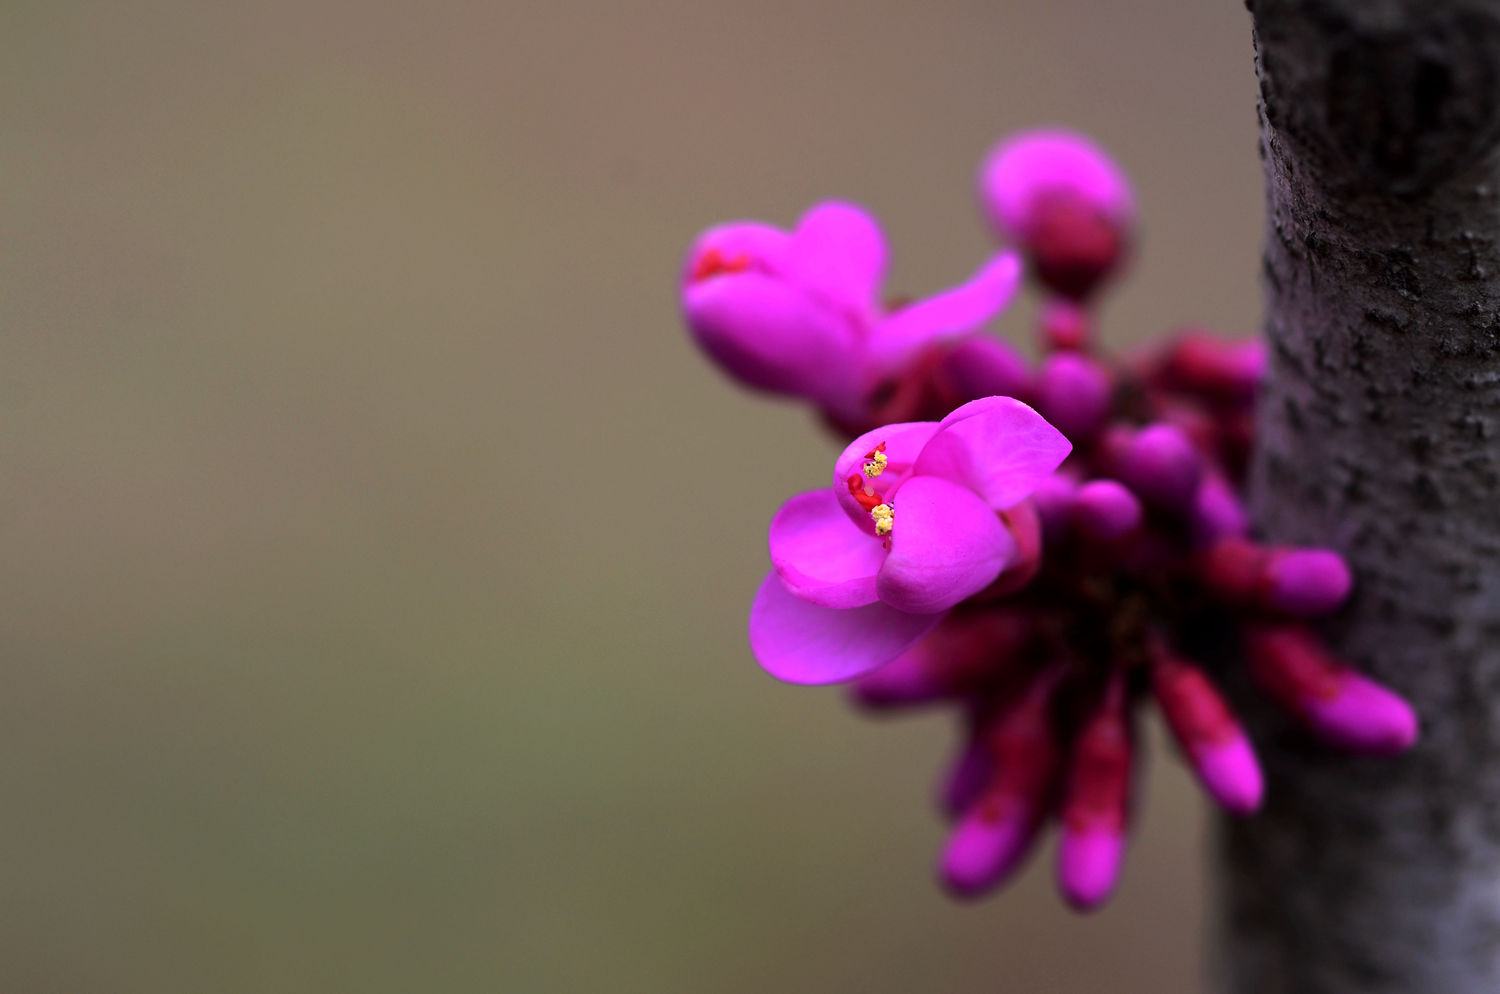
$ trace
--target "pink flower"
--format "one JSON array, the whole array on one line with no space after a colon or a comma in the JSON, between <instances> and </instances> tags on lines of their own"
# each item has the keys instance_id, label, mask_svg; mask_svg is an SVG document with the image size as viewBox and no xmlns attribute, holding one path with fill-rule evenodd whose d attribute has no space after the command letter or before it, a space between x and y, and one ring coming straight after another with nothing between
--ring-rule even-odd
<instances>
[{"instance_id":1,"label":"pink flower","mask_svg":"<svg viewBox=\"0 0 1500 994\"><path fill-rule=\"evenodd\" d=\"M1000 235L1021 245L1032 263L1036 277L1052 291L1072 300L1086 299L1107 277L1117 272L1127 255L1135 221L1135 204L1128 180L1108 155L1084 135L1061 129L1038 129L1014 134L993 148L980 169L979 190L981 205Z\"/></svg>"},{"instance_id":2,"label":"pink flower","mask_svg":"<svg viewBox=\"0 0 1500 994\"><path fill-rule=\"evenodd\" d=\"M890 425L858 437L836 461L832 487L800 494L785 503L771 523L769 541L773 570L761 585L750 615L750 643L759 663L776 677L796 683L827 683L850 679L893 660L932 630L952 607L990 586L1021 556L1017 541L1002 515L1023 501L1067 456L1071 444L1032 409L1012 398L990 397L964 405L941 421Z\"/></svg>"},{"instance_id":3,"label":"pink flower","mask_svg":"<svg viewBox=\"0 0 1500 994\"><path fill-rule=\"evenodd\" d=\"M827 201L808 210L791 233L758 222L735 222L708 229L691 246L680 274L681 298L687 325L701 348L730 375L753 388L810 399L840 421L860 421L874 389L931 346L958 342L1005 307L1013 296L1020 279L1020 261L1014 253L1003 253L986 262L965 284L891 311L878 300L888 258L886 242L875 220L860 207Z\"/></svg>"}]
</instances>

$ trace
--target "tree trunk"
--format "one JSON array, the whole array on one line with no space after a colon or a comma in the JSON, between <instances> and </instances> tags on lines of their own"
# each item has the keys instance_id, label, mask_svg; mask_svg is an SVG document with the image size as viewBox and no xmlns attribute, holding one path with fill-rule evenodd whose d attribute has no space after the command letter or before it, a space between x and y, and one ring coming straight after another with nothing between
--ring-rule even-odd
<instances>
[{"instance_id":1,"label":"tree trunk","mask_svg":"<svg viewBox=\"0 0 1500 994\"><path fill-rule=\"evenodd\" d=\"M1310 743L1249 698L1269 787L1265 812L1223 827L1223 988L1238 994L1480 994L1500 992L1500 153L1500 3L1453 0L1249 0L1255 30L1268 222L1264 267L1272 364L1261 408L1251 499L1259 525L1274 540L1335 546L1348 556L1356 579L1356 598L1328 630L1333 645L1360 668L1409 697L1422 717L1422 739L1412 753L1396 759L1354 759Z\"/></svg>"}]
</instances>

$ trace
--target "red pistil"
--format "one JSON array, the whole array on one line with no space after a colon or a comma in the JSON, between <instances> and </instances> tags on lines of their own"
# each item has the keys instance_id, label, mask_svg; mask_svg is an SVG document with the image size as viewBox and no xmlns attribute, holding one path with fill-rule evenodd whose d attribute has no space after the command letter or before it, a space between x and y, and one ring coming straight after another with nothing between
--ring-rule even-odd
<instances>
[{"instance_id":1,"label":"red pistil","mask_svg":"<svg viewBox=\"0 0 1500 994\"><path fill-rule=\"evenodd\" d=\"M690 276L690 282L699 282L716 276L744 272L750 268L751 262L749 256L742 254L727 257L717 249L709 248L700 256L694 266Z\"/></svg>"},{"instance_id":2,"label":"red pistil","mask_svg":"<svg viewBox=\"0 0 1500 994\"><path fill-rule=\"evenodd\" d=\"M854 500L865 510L869 511L886 502L878 493L870 493L866 492L862 475L856 473L849 476L846 481L850 493Z\"/></svg>"}]
</instances>

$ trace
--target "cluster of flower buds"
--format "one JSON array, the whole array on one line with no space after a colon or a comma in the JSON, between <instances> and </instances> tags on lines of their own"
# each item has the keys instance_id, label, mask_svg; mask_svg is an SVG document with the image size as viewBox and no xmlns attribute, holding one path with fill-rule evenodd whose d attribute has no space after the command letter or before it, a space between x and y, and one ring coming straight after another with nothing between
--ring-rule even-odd
<instances>
[{"instance_id":1,"label":"cluster of flower buds","mask_svg":"<svg viewBox=\"0 0 1500 994\"><path fill-rule=\"evenodd\" d=\"M836 461L830 485L788 500L770 523L771 562L750 614L750 643L760 665L786 681L814 684L852 681L855 700L873 709L952 704L966 731L941 795L953 825L938 871L951 892L968 897L993 891L1021 864L1050 820L1059 824L1058 881L1066 900L1085 911L1105 902L1119 879L1131 816L1137 705L1152 700L1208 795L1232 814L1251 813L1265 789L1253 748L1209 670L1230 658L1308 731L1341 748L1375 754L1398 752L1415 742L1417 722L1407 702L1333 656L1309 623L1340 608L1351 590L1350 570L1336 551L1257 544L1240 497L1253 435L1253 404L1265 362L1262 347L1188 328L1119 360L1096 348L1096 299L1129 259L1136 217L1130 185L1107 155L1079 134L1050 130L1022 133L996 146L979 172L980 202L1007 248L958 288L900 308L875 302L887 255L879 229L864 211L847 204L820 204L788 232L748 221L710 229L690 249L680 283L686 320L699 345L727 372L751 386L812 401L833 430L853 439ZM1036 321L1042 361L1033 369L1009 346L977 332L1014 297L1024 272L1043 296Z\"/></svg>"}]
</instances>

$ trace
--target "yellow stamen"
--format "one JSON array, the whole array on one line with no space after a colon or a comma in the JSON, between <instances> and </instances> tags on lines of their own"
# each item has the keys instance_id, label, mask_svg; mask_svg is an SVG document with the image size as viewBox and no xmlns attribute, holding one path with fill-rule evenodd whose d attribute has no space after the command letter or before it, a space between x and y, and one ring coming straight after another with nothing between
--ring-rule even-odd
<instances>
[{"instance_id":1,"label":"yellow stamen","mask_svg":"<svg viewBox=\"0 0 1500 994\"><path fill-rule=\"evenodd\" d=\"M882 537L890 534L893 528L894 508L889 504L882 503L871 509L869 513L874 522L877 535Z\"/></svg>"},{"instance_id":2,"label":"yellow stamen","mask_svg":"<svg viewBox=\"0 0 1500 994\"><path fill-rule=\"evenodd\" d=\"M873 453L870 459L863 464L863 472L865 476L872 479L881 476L888 464L888 458L885 452L877 449Z\"/></svg>"}]
</instances>

